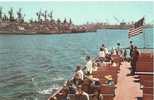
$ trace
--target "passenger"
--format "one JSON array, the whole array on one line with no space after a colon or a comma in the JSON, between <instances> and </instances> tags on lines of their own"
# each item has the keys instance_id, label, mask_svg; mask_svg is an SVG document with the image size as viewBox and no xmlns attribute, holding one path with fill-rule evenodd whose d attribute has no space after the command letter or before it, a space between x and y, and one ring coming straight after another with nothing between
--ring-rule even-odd
<instances>
[{"instance_id":1,"label":"passenger","mask_svg":"<svg viewBox=\"0 0 154 100\"><path fill-rule=\"evenodd\" d=\"M122 56L122 49L120 47L120 43L117 43L117 46L116 51L118 55Z\"/></svg>"},{"instance_id":2,"label":"passenger","mask_svg":"<svg viewBox=\"0 0 154 100\"><path fill-rule=\"evenodd\" d=\"M60 93L58 95L62 96L60 98L60 99L65 100L67 100L67 96L69 92L69 90L67 86L64 86Z\"/></svg>"},{"instance_id":3,"label":"passenger","mask_svg":"<svg viewBox=\"0 0 154 100\"><path fill-rule=\"evenodd\" d=\"M97 63L93 63L92 71L94 72L97 71L98 67L97 68Z\"/></svg>"},{"instance_id":4,"label":"passenger","mask_svg":"<svg viewBox=\"0 0 154 100\"><path fill-rule=\"evenodd\" d=\"M73 81L76 86L81 85L83 81L84 75L82 69L81 71L81 66L78 65L76 70L75 73Z\"/></svg>"},{"instance_id":5,"label":"passenger","mask_svg":"<svg viewBox=\"0 0 154 100\"><path fill-rule=\"evenodd\" d=\"M138 58L140 54L138 48L137 50L137 46L135 46L133 51L132 62L131 61L132 65L131 63L132 67L132 72L130 73L134 75L136 70L136 64L138 60Z\"/></svg>"},{"instance_id":6,"label":"passenger","mask_svg":"<svg viewBox=\"0 0 154 100\"><path fill-rule=\"evenodd\" d=\"M130 56L132 59L133 55L133 51L134 47L132 43L132 41L130 41Z\"/></svg>"},{"instance_id":7,"label":"passenger","mask_svg":"<svg viewBox=\"0 0 154 100\"><path fill-rule=\"evenodd\" d=\"M75 72L79 75L79 79L83 80L84 78L84 74L82 70L81 71L81 66L79 65L76 66L76 71Z\"/></svg>"},{"instance_id":8,"label":"passenger","mask_svg":"<svg viewBox=\"0 0 154 100\"><path fill-rule=\"evenodd\" d=\"M113 46L111 54L113 55L117 55L117 54L116 50Z\"/></svg>"},{"instance_id":9,"label":"passenger","mask_svg":"<svg viewBox=\"0 0 154 100\"><path fill-rule=\"evenodd\" d=\"M108 51L108 50L105 46L103 43L101 48L104 50L105 54L105 55L110 53Z\"/></svg>"},{"instance_id":10,"label":"passenger","mask_svg":"<svg viewBox=\"0 0 154 100\"><path fill-rule=\"evenodd\" d=\"M105 45L103 43L101 47L103 50L105 47Z\"/></svg>"},{"instance_id":11,"label":"passenger","mask_svg":"<svg viewBox=\"0 0 154 100\"><path fill-rule=\"evenodd\" d=\"M107 62L111 62L111 54L107 54L105 60Z\"/></svg>"},{"instance_id":12,"label":"passenger","mask_svg":"<svg viewBox=\"0 0 154 100\"><path fill-rule=\"evenodd\" d=\"M69 94L75 94L76 92L76 87L73 83L72 81L68 81Z\"/></svg>"},{"instance_id":13,"label":"passenger","mask_svg":"<svg viewBox=\"0 0 154 100\"><path fill-rule=\"evenodd\" d=\"M92 74L92 69L93 63L89 55L88 57L87 55L86 60L87 62L85 66L86 68L86 75L87 73Z\"/></svg>"},{"instance_id":14,"label":"passenger","mask_svg":"<svg viewBox=\"0 0 154 100\"><path fill-rule=\"evenodd\" d=\"M87 97L85 98L83 99L85 100L89 100L89 96L86 92L85 93L82 89L80 85L77 89L76 95L79 95ZM82 100L82 99L81 98L81 100Z\"/></svg>"},{"instance_id":15,"label":"passenger","mask_svg":"<svg viewBox=\"0 0 154 100\"><path fill-rule=\"evenodd\" d=\"M92 78L92 79L91 88L92 86L95 90L99 90L101 86L100 80L96 78Z\"/></svg>"},{"instance_id":16,"label":"passenger","mask_svg":"<svg viewBox=\"0 0 154 100\"><path fill-rule=\"evenodd\" d=\"M128 60L126 59L127 55L127 51L128 50L124 49L124 55L123 53L124 59L124 61Z\"/></svg>"},{"instance_id":17,"label":"passenger","mask_svg":"<svg viewBox=\"0 0 154 100\"><path fill-rule=\"evenodd\" d=\"M106 57L105 51L102 47L101 49L100 47L99 58L101 62L105 61L105 55Z\"/></svg>"}]
</instances>

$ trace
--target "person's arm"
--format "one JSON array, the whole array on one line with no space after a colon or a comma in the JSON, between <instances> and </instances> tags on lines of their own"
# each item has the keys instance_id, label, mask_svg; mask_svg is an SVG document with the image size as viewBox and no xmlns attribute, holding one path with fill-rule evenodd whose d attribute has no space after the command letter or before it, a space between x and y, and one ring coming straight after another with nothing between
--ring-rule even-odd
<instances>
[{"instance_id":1,"label":"person's arm","mask_svg":"<svg viewBox=\"0 0 154 100\"><path fill-rule=\"evenodd\" d=\"M84 70L86 69L86 66L85 66L81 69Z\"/></svg>"},{"instance_id":2,"label":"person's arm","mask_svg":"<svg viewBox=\"0 0 154 100\"><path fill-rule=\"evenodd\" d=\"M140 51L138 49L138 54L140 57Z\"/></svg>"}]
</instances>

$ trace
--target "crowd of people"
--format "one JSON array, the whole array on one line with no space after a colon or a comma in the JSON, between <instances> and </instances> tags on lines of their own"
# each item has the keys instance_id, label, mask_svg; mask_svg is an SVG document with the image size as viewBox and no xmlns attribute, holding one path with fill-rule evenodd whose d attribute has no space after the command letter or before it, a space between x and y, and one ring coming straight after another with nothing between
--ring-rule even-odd
<instances>
[{"instance_id":1,"label":"crowd of people","mask_svg":"<svg viewBox=\"0 0 154 100\"><path fill-rule=\"evenodd\" d=\"M127 50L125 49L120 48L120 43L117 43L117 48L113 48L110 53L107 48L103 43L102 46L100 48L98 55L99 56L94 59L93 60L90 56L86 56L86 62L85 66L81 65L77 65L73 77L64 84L64 88L62 90L59 94L59 95L63 96L63 100L70 100L70 96L69 98L68 94L84 96L87 99L85 100L89 100L89 95L87 94L94 94L98 95L100 93L96 92L99 91L101 84L97 78L94 78L92 73L96 71L97 71L98 67L100 67L100 63L109 63L114 65L114 62L112 60L111 55L118 55L123 58L124 61L127 61ZM130 54L131 65L132 67L131 74L134 74L136 66L136 63L138 59L139 53L139 52L136 45L135 47L132 43L132 41L130 41L130 48L129 46ZM107 82L108 85L112 85L113 84L112 77L108 75L104 77L109 80ZM98 100L98 98L96 95L96 100ZM92 91L87 91L89 90L94 90ZM52 100L57 100L56 98Z\"/></svg>"}]
</instances>

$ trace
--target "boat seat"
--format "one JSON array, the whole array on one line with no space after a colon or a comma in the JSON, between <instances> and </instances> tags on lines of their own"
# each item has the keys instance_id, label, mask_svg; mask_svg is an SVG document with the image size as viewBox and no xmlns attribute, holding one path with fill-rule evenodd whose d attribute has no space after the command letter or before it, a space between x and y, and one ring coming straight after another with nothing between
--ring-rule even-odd
<instances>
[{"instance_id":1,"label":"boat seat","mask_svg":"<svg viewBox=\"0 0 154 100\"><path fill-rule=\"evenodd\" d=\"M87 100L87 97L84 95L75 95L75 100Z\"/></svg>"},{"instance_id":2,"label":"boat seat","mask_svg":"<svg viewBox=\"0 0 154 100\"><path fill-rule=\"evenodd\" d=\"M64 96L60 95L56 95L56 100L63 100L64 98Z\"/></svg>"},{"instance_id":3,"label":"boat seat","mask_svg":"<svg viewBox=\"0 0 154 100\"><path fill-rule=\"evenodd\" d=\"M89 100L98 100L98 97L94 94L89 94Z\"/></svg>"},{"instance_id":4,"label":"boat seat","mask_svg":"<svg viewBox=\"0 0 154 100\"><path fill-rule=\"evenodd\" d=\"M110 95L103 95L100 100L113 100L114 96Z\"/></svg>"},{"instance_id":5,"label":"boat seat","mask_svg":"<svg viewBox=\"0 0 154 100\"><path fill-rule=\"evenodd\" d=\"M143 100L153 100L154 96L151 94L143 94Z\"/></svg>"},{"instance_id":6,"label":"boat seat","mask_svg":"<svg viewBox=\"0 0 154 100\"><path fill-rule=\"evenodd\" d=\"M115 91L114 86L102 86L100 92L100 94L105 95L111 94L114 95L115 93L114 89Z\"/></svg>"},{"instance_id":7,"label":"boat seat","mask_svg":"<svg viewBox=\"0 0 154 100\"><path fill-rule=\"evenodd\" d=\"M137 62L136 65L136 72L153 72L153 62L147 63L149 62Z\"/></svg>"},{"instance_id":8,"label":"boat seat","mask_svg":"<svg viewBox=\"0 0 154 100\"><path fill-rule=\"evenodd\" d=\"M154 77L153 75L139 75L140 83L145 86L147 85L148 86L152 86L153 85Z\"/></svg>"},{"instance_id":9,"label":"boat seat","mask_svg":"<svg viewBox=\"0 0 154 100\"><path fill-rule=\"evenodd\" d=\"M139 83L145 87L153 87L153 81L142 81Z\"/></svg>"},{"instance_id":10,"label":"boat seat","mask_svg":"<svg viewBox=\"0 0 154 100\"><path fill-rule=\"evenodd\" d=\"M153 56L153 54L149 53L142 53L141 52L140 57L143 57L148 58Z\"/></svg>"},{"instance_id":11,"label":"boat seat","mask_svg":"<svg viewBox=\"0 0 154 100\"><path fill-rule=\"evenodd\" d=\"M76 94L68 94L68 96L69 100L76 100L75 95Z\"/></svg>"},{"instance_id":12,"label":"boat seat","mask_svg":"<svg viewBox=\"0 0 154 100\"><path fill-rule=\"evenodd\" d=\"M87 100L86 96L83 95L81 96L74 94L68 94L68 96L69 100ZM93 94L89 94L89 100L97 100L97 97Z\"/></svg>"},{"instance_id":13,"label":"boat seat","mask_svg":"<svg viewBox=\"0 0 154 100\"><path fill-rule=\"evenodd\" d=\"M153 94L153 90L154 88L152 87L143 87L143 93L148 94Z\"/></svg>"},{"instance_id":14,"label":"boat seat","mask_svg":"<svg viewBox=\"0 0 154 100\"><path fill-rule=\"evenodd\" d=\"M138 60L140 62L154 62L154 59L152 58L147 58L139 57Z\"/></svg>"},{"instance_id":15,"label":"boat seat","mask_svg":"<svg viewBox=\"0 0 154 100\"><path fill-rule=\"evenodd\" d=\"M139 75L139 79L142 80L154 80L154 76L152 75Z\"/></svg>"}]
</instances>

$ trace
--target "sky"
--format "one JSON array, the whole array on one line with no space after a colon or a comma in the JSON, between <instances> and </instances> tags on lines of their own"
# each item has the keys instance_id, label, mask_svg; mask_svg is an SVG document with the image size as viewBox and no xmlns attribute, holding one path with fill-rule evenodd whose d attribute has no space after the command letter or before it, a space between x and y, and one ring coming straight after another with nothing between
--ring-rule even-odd
<instances>
[{"instance_id":1,"label":"sky","mask_svg":"<svg viewBox=\"0 0 154 100\"><path fill-rule=\"evenodd\" d=\"M82 1L75 2L67 1L61 2L51 1L47 1L43 2L43 1L38 2L34 1L26 2L27 1L21 2L17 1L5 2L0 1L0 6L3 7L3 12L7 12L11 6L16 12L19 8L22 8L22 11L26 14L25 19L27 20L31 18L36 19L36 12L40 10L45 11L43 10L47 10L49 12L53 10L53 16L55 19L59 18L62 20L65 18L69 19L70 18L71 18L74 24L84 24L88 22L91 23L102 22L106 22L112 24L117 24L120 22L127 22L136 21L143 17L144 15L145 19L145 23L154 23L154 2L150 1L134 1L136 2L130 1L123 2L121 1L96 1L90 2L86 1L80 2Z\"/></svg>"}]
</instances>

